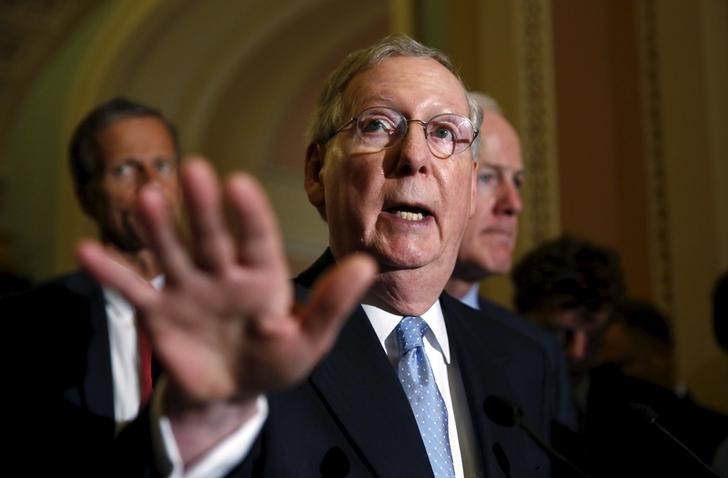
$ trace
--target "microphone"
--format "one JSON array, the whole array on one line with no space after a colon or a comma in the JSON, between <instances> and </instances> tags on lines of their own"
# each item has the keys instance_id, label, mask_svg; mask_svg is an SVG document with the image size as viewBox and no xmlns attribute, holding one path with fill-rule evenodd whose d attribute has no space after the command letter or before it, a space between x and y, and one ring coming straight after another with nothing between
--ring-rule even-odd
<instances>
[{"instance_id":1,"label":"microphone","mask_svg":"<svg viewBox=\"0 0 728 478\"><path fill-rule=\"evenodd\" d=\"M650 407L642 403L631 402L629 405L630 410L636 415L640 417L647 423L655 427L671 441L676 444L690 456L697 463L707 472L712 476L716 478L721 478L718 474L682 442L665 428L657 422L657 413Z\"/></svg>"},{"instance_id":2,"label":"microphone","mask_svg":"<svg viewBox=\"0 0 728 478\"><path fill-rule=\"evenodd\" d=\"M492 446L492 450L499 466L503 472L506 478L511 478L510 468L510 463L501 444L500 443L496 443Z\"/></svg>"},{"instance_id":3,"label":"microphone","mask_svg":"<svg viewBox=\"0 0 728 478\"><path fill-rule=\"evenodd\" d=\"M564 464L573 472L578 476L584 478L589 478L589 475L583 471L565 457L550 446L529 427L524 420L524 415L521 408L505 399L494 395L489 395L485 400L483 405L486 415L496 424L506 427L510 427L517 426L526 432L529 437L543 450L551 457L554 458Z\"/></svg>"},{"instance_id":4,"label":"microphone","mask_svg":"<svg viewBox=\"0 0 728 478\"><path fill-rule=\"evenodd\" d=\"M334 446L325 453L320 464L320 478L342 478L348 475L350 471L350 463L346 454L339 446Z\"/></svg>"}]
</instances>

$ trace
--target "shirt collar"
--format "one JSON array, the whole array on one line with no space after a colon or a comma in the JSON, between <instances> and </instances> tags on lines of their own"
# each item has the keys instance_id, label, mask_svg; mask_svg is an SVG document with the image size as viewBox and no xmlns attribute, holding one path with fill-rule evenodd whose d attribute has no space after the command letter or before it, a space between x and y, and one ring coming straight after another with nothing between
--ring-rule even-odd
<instances>
[{"instance_id":1,"label":"shirt collar","mask_svg":"<svg viewBox=\"0 0 728 478\"><path fill-rule=\"evenodd\" d=\"M463 297L459 299L462 303L478 310L480 309L479 298L479 284L475 283L467 292Z\"/></svg>"},{"instance_id":2,"label":"shirt collar","mask_svg":"<svg viewBox=\"0 0 728 478\"><path fill-rule=\"evenodd\" d=\"M442 353L446 363L450 364L450 356L449 343L444 318L439 300L438 300L424 313L419 316L428 324L429 330L425 338L433 347ZM401 315L393 314L386 311L375 306L367 304L361 304L380 342L387 353L391 357L390 344L394 342L392 333L400 321L404 317Z\"/></svg>"},{"instance_id":3,"label":"shirt collar","mask_svg":"<svg viewBox=\"0 0 728 478\"><path fill-rule=\"evenodd\" d=\"M134 308L117 290L109 287L102 287L102 289L107 306L121 314L128 314L133 313ZM163 275L158 275L148 282L156 289L159 290L164 286L165 279Z\"/></svg>"}]
</instances>

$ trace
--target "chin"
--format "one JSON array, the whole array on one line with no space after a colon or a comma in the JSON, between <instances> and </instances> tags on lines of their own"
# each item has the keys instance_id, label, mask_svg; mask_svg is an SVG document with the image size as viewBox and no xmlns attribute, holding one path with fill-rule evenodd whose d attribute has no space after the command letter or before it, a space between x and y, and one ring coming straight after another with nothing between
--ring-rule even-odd
<instances>
[{"instance_id":1,"label":"chin","mask_svg":"<svg viewBox=\"0 0 728 478\"><path fill-rule=\"evenodd\" d=\"M430 251L415 247L400 247L398 248L376 249L374 254L381 266L386 269L395 270L401 269L404 270L421 268L433 262L435 258L435 254Z\"/></svg>"},{"instance_id":2,"label":"chin","mask_svg":"<svg viewBox=\"0 0 728 478\"><path fill-rule=\"evenodd\" d=\"M511 268L511 263L510 259L506 260L495 260L491 259L485 261L485 270L487 270L489 274L494 275L504 275L509 273Z\"/></svg>"},{"instance_id":3,"label":"chin","mask_svg":"<svg viewBox=\"0 0 728 478\"><path fill-rule=\"evenodd\" d=\"M127 253L136 253L147 247L144 242L138 234L132 234L130 233L125 235L115 237L111 242L120 250Z\"/></svg>"}]
</instances>

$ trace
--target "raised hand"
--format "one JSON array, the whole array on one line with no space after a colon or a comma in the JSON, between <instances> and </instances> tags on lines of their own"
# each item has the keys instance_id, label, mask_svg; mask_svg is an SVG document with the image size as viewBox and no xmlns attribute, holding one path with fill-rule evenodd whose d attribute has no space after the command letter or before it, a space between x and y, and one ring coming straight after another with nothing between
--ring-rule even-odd
<instances>
[{"instance_id":1,"label":"raised hand","mask_svg":"<svg viewBox=\"0 0 728 478\"><path fill-rule=\"evenodd\" d=\"M175 390L189 400L201 404L217 401L249 401L260 394L296 383L304 378L333 343L345 317L369 284L375 273L374 261L364 256L355 255L343 261L316 285L307 305L295 305L280 236L272 210L262 190L252 178L244 174L236 174L227 181L223 195L229 212L226 220L218 182L211 167L202 159L191 159L182 166L181 179L191 230L191 247L186 249L176 231L175 224L160 192L151 185L139 194L139 211L147 236L147 241L165 275L165 287L158 292L133 272L116 261L97 243L88 240L79 246L77 255L82 265L103 284L119 290L136 308L150 334L154 350L167 372Z\"/></svg>"}]
</instances>

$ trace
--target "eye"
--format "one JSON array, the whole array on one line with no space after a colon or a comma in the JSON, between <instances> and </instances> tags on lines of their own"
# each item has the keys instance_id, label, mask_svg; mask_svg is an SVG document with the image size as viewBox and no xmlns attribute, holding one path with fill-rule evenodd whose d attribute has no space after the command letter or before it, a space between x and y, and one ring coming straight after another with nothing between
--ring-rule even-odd
<instances>
[{"instance_id":1,"label":"eye","mask_svg":"<svg viewBox=\"0 0 728 478\"><path fill-rule=\"evenodd\" d=\"M497 187L497 186L501 180L501 176L499 172L495 169L485 166L481 165L479 169L477 179L479 188L483 191L490 191Z\"/></svg>"},{"instance_id":2,"label":"eye","mask_svg":"<svg viewBox=\"0 0 728 478\"><path fill-rule=\"evenodd\" d=\"M155 161L155 166L158 172L167 173L173 171L175 167L174 161L166 159L160 159Z\"/></svg>"},{"instance_id":3,"label":"eye","mask_svg":"<svg viewBox=\"0 0 728 478\"><path fill-rule=\"evenodd\" d=\"M438 139L452 142L455 138L455 134L451 128L445 125L437 125L429 135Z\"/></svg>"},{"instance_id":4,"label":"eye","mask_svg":"<svg viewBox=\"0 0 728 478\"><path fill-rule=\"evenodd\" d=\"M385 134L389 135L393 134L396 129L396 124L389 118L383 116L373 115L368 115L359 119L358 123L361 133L366 134L371 134L375 135L380 134Z\"/></svg>"},{"instance_id":5,"label":"eye","mask_svg":"<svg viewBox=\"0 0 728 478\"><path fill-rule=\"evenodd\" d=\"M490 171L481 171L478 175L478 182L484 185L486 185L490 184L496 180L496 175L494 172Z\"/></svg>"},{"instance_id":6,"label":"eye","mask_svg":"<svg viewBox=\"0 0 728 478\"><path fill-rule=\"evenodd\" d=\"M513 183L516 188L520 190L523 186L525 179L524 175L522 174L515 174L513 178Z\"/></svg>"},{"instance_id":7,"label":"eye","mask_svg":"<svg viewBox=\"0 0 728 478\"><path fill-rule=\"evenodd\" d=\"M133 174L135 169L133 165L129 162L125 162L114 166L111 170L111 174L116 177L127 177Z\"/></svg>"},{"instance_id":8,"label":"eye","mask_svg":"<svg viewBox=\"0 0 728 478\"><path fill-rule=\"evenodd\" d=\"M454 153L463 150L457 146L467 145L471 144L473 131L471 126L467 118L452 114L440 114L432 118L429 122L427 128L428 137L430 137L434 140L447 144L456 144Z\"/></svg>"}]
</instances>

